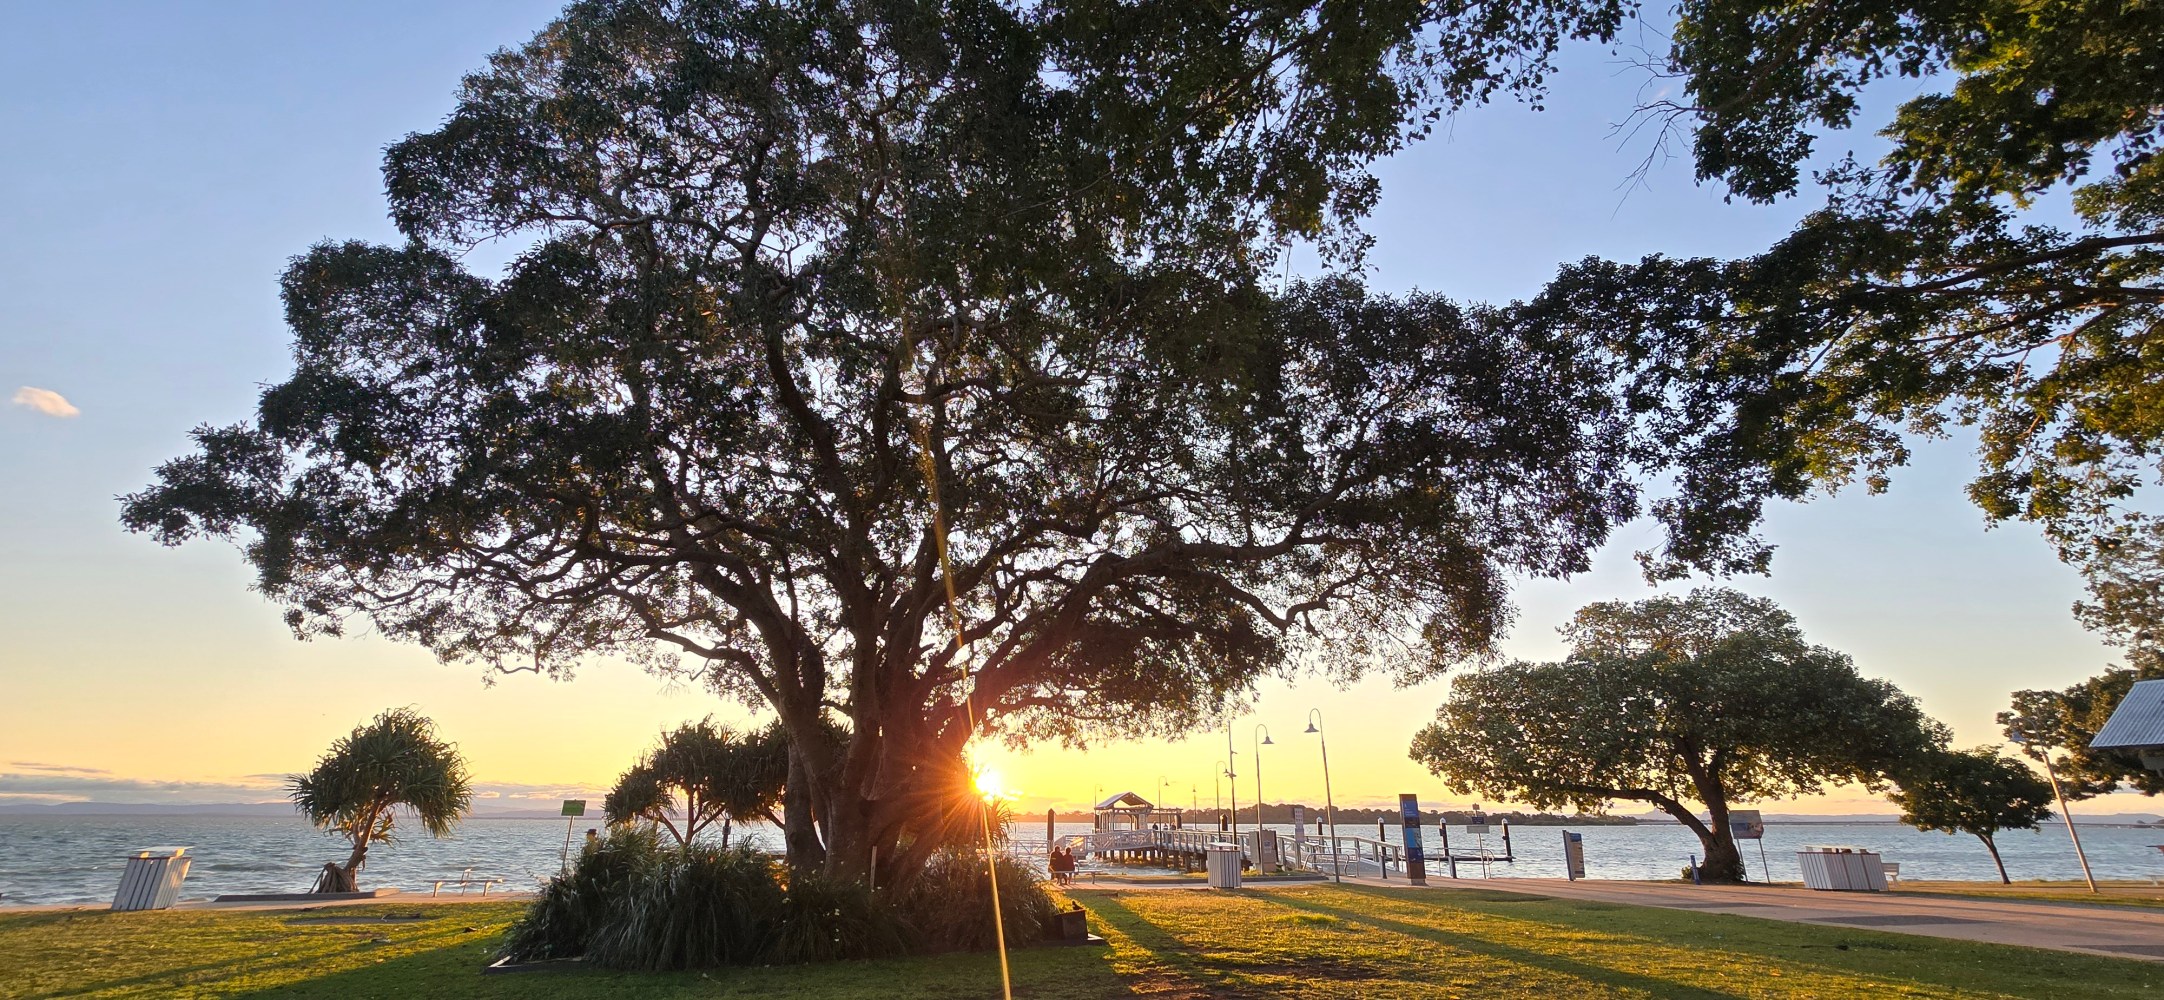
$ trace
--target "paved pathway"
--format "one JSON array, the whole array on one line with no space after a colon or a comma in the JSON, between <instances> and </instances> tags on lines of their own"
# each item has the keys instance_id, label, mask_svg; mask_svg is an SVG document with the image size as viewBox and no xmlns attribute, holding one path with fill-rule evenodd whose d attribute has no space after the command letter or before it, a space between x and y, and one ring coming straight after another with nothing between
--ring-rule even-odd
<instances>
[{"instance_id":1,"label":"paved pathway","mask_svg":"<svg viewBox=\"0 0 2164 1000\"><path fill-rule=\"evenodd\" d=\"M1509 878L1485 880L1430 880L1430 888L1483 889L1728 914L2100 954L2115 957L2164 961L2164 910L2031 900L1958 898L1885 893L1827 892L1780 886L1703 886L1625 881ZM1358 880L1363 885L1406 887L1403 881Z\"/></svg>"}]
</instances>

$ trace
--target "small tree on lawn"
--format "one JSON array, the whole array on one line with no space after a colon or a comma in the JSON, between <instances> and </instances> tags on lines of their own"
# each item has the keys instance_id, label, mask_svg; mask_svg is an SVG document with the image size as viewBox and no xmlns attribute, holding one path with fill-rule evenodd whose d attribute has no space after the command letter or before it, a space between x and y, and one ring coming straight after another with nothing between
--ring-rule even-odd
<instances>
[{"instance_id":1,"label":"small tree on lawn","mask_svg":"<svg viewBox=\"0 0 2164 1000\"><path fill-rule=\"evenodd\" d=\"M2001 830L2035 829L2039 822L2051 818L2052 789L2045 780L2020 761L2000 755L1995 747L1983 746L1972 750L1931 755L1929 764L1903 780L1888 797L1903 810L1901 821L1922 830L1972 834L1982 841L1998 869L2003 884L2010 881L1993 837Z\"/></svg>"},{"instance_id":2,"label":"small tree on lawn","mask_svg":"<svg viewBox=\"0 0 2164 1000\"><path fill-rule=\"evenodd\" d=\"M729 844L732 822L757 818L780 824L777 814L788 769L786 740L776 728L745 734L707 720L683 725L662 737L661 742L624 773L605 799L604 810L611 826L646 820L667 831L680 846L689 845L704 830L719 821L724 845Z\"/></svg>"},{"instance_id":3,"label":"small tree on lawn","mask_svg":"<svg viewBox=\"0 0 2164 1000\"><path fill-rule=\"evenodd\" d=\"M357 892L357 872L363 867L370 845L391 841L397 810L403 806L431 837L447 836L470 809L471 791L465 763L453 744L437 739L434 722L409 709L392 709L335 742L309 774L289 776L290 797L298 809L316 828L334 831L347 838L353 847L346 863L326 862L313 892Z\"/></svg>"},{"instance_id":4,"label":"small tree on lawn","mask_svg":"<svg viewBox=\"0 0 2164 1000\"><path fill-rule=\"evenodd\" d=\"M1517 662L1458 676L1435 724L1416 735L1411 754L1460 793L1472 791L1536 806L1598 812L1617 800L1649 802L1698 834L1704 850L1703 876L1720 882L1744 879L1741 857L1728 826L1731 802L1816 793L1829 783L1853 781L1875 788L1945 742L1944 729L1890 682L1860 676L1847 656L1806 642L1791 616L1772 603L1727 589L1701 588L1686 596L1588 605L1562 631L1574 649L1568 660L1550 663Z\"/></svg>"}]
</instances>

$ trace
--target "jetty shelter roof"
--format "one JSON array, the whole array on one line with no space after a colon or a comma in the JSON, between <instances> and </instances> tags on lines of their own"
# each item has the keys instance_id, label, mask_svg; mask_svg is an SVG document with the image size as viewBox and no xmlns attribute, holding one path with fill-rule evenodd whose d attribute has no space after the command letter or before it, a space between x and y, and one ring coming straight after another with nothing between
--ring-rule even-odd
<instances>
[{"instance_id":1,"label":"jetty shelter roof","mask_svg":"<svg viewBox=\"0 0 2164 1000\"><path fill-rule=\"evenodd\" d=\"M2089 744L2094 749L2164 748L2164 679L2136 682Z\"/></svg>"},{"instance_id":2,"label":"jetty shelter roof","mask_svg":"<svg viewBox=\"0 0 2164 1000\"><path fill-rule=\"evenodd\" d=\"M1125 791L1108 798L1096 805L1096 811L1175 811L1173 810L1159 810L1150 802L1133 791Z\"/></svg>"}]
</instances>

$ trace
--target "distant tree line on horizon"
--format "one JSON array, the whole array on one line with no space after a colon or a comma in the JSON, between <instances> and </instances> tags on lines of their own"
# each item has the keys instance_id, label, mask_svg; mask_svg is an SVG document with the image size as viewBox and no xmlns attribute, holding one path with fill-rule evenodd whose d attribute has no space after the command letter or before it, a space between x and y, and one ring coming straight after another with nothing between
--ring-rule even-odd
<instances>
[{"instance_id":1,"label":"distant tree line on horizon","mask_svg":"<svg viewBox=\"0 0 2164 1000\"><path fill-rule=\"evenodd\" d=\"M1490 823L1508 822L1513 825L1536 826L1578 825L1591 826L1636 825L1638 818L1599 814L1567 814L1506 810L1482 813ZM1337 807L1334 813L1341 829L1349 824L1371 825L1381 819L1394 827L1400 822L1400 812L1395 809L1368 807ZM1465 826L1475 814L1467 810L1422 810L1422 824L1431 827L1442 821L1454 826ZM1219 817L1229 814L1229 809L1183 809L1183 821L1190 827L1217 826ZM1294 803L1268 803L1263 806L1262 820L1265 824L1288 825L1292 823ZM1091 823L1095 813L1083 811L1055 812L1056 823ZM1306 819L1310 827L1327 819L1323 805L1298 803L1306 809ZM1256 814L1252 805L1239 809L1239 818L1243 825L1252 826ZM1016 824L1027 824L1030 818L1025 814L1016 819Z\"/></svg>"}]
</instances>

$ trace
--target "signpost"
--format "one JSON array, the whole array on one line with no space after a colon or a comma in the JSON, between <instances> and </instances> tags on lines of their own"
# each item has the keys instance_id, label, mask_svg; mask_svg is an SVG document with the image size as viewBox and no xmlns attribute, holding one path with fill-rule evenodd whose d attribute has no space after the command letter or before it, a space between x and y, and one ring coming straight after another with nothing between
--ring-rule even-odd
<instances>
[{"instance_id":1,"label":"signpost","mask_svg":"<svg viewBox=\"0 0 2164 1000\"><path fill-rule=\"evenodd\" d=\"M1484 838L1489 829L1487 818L1477 803L1473 805L1473 813L1467 824L1467 832L1476 836L1476 848L1481 865L1483 878L1490 877Z\"/></svg>"},{"instance_id":2,"label":"signpost","mask_svg":"<svg viewBox=\"0 0 2164 1000\"><path fill-rule=\"evenodd\" d=\"M1586 878L1584 859L1582 834L1564 831L1564 853L1566 864L1566 875L1568 880L1573 881Z\"/></svg>"},{"instance_id":3,"label":"signpost","mask_svg":"<svg viewBox=\"0 0 2164 1000\"><path fill-rule=\"evenodd\" d=\"M1306 820L1306 807L1301 804L1294 804L1292 808L1292 819L1294 846L1293 856L1303 864L1307 861L1305 824Z\"/></svg>"},{"instance_id":4,"label":"signpost","mask_svg":"<svg viewBox=\"0 0 2164 1000\"><path fill-rule=\"evenodd\" d=\"M1760 810L1730 810L1729 815L1729 825L1732 838L1736 840L1750 839L1758 842L1766 882L1771 884L1770 867L1763 844L1765 827Z\"/></svg>"},{"instance_id":5,"label":"signpost","mask_svg":"<svg viewBox=\"0 0 2164 1000\"><path fill-rule=\"evenodd\" d=\"M566 838L562 852L562 868L568 872L568 850L573 836L576 820L585 814L586 800L563 800L561 814L567 818L567 827Z\"/></svg>"},{"instance_id":6,"label":"signpost","mask_svg":"<svg viewBox=\"0 0 2164 1000\"><path fill-rule=\"evenodd\" d=\"M1405 869L1409 882L1414 885L1426 885L1425 857L1417 795L1403 792L1400 796L1401 827L1405 854Z\"/></svg>"}]
</instances>

